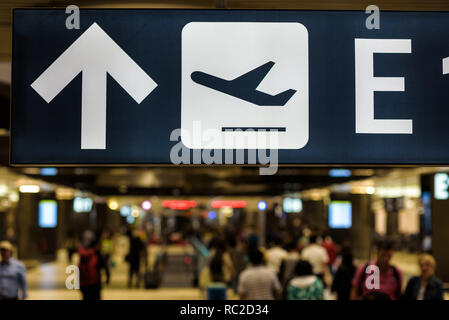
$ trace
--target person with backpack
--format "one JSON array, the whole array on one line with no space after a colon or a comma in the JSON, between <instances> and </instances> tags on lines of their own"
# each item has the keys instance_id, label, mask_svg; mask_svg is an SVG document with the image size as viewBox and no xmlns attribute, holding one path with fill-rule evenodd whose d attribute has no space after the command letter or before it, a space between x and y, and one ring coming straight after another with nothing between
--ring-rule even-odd
<instances>
[{"instance_id":1,"label":"person with backpack","mask_svg":"<svg viewBox=\"0 0 449 320\"><path fill-rule=\"evenodd\" d=\"M393 253L393 246L388 242L381 242L378 246L377 259L362 265L358 268L352 281L351 296L351 300L356 300L363 299L365 295L370 294L373 292L381 292L388 295L393 300L397 300L401 298L402 284L402 273L400 269L390 263Z\"/></svg>"},{"instance_id":2,"label":"person with backpack","mask_svg":"<svg viewBox=\"0 0 449 320\"><path fill-rule=\"evenodd\" d=\"M78 252L80 259L79 264L80 290L82 294L83 300L101 300L101 294L102 284L101 275L101 271L104 270L106 274L106 284L109 284L110 278L109 268L104 258L97 247L98 241L97 243L95 234L91 231L86 231L83 235L82 242L78 248Z\"/></svg>"}]
</instances>

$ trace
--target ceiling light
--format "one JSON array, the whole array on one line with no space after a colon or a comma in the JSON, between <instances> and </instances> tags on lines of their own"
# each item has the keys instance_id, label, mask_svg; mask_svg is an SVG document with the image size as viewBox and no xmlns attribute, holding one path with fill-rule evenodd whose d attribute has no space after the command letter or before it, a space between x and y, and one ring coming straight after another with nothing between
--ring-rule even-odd
<instances>
[{"instance_id":1,"label":"ceiling light","mask_svg":"<svg viewBox=\"0 0 449 320\"><path fill-rule=\"evenodd\" d=\"M117 201L115 200L110 200L110 202L109 200L107 204L109 208L109 209L113 210L117 210L119 206Z\"/></svg>"},{"instance_id":2,"label":"ceiling light","mask_svg":"<svg viewBox=\"0 0 449 320\"><path fill-rule=\"evenodd\" d=\"M37 193L41 190L40 189L39 185L23 185L19 187L19 191L22 193Z\"/></svg>"},{"instance_id":3,"label":"ceiling light","mask_svg":"<svg viewBox=\"0 0 449 320\"><path fill-rule=\"evenodd\" d=\"M141 205L144 210L150 210L152 206L151 202L148 200L144 200L146 201L143 201Z\"/></svg>"},{"instance_id":4,"label":"ceiling light","mask_svg":"<svg viewBox=\"0 0 449 320\"><path fill-rule=\"evenodd\" d=\"M245 208L247 205L246 201L236 200L215 200L211 202L212 209L213 208L222 208L226 207L235 208Z\"/></svg>"}]
</instances>

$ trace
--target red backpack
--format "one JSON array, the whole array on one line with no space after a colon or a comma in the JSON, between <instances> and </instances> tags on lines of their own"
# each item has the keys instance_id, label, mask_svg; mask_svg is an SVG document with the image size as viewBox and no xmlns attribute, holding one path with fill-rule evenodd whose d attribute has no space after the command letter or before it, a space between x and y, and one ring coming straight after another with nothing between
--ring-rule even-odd
<instances>
[{"instance_id":1,"label":"red backpack","mask_svg":"<svg viewBox=\"0 0 449 320\"><path fill-rule=\"evenodd\" d=\"M100 282L100 276L98 266L99 259L96 250L92 248L91 249L79 248L78 253L79 251L80 259L79 267L80 275L80 284L81 286L97 284Z\"/></svg>"}]
</instances>

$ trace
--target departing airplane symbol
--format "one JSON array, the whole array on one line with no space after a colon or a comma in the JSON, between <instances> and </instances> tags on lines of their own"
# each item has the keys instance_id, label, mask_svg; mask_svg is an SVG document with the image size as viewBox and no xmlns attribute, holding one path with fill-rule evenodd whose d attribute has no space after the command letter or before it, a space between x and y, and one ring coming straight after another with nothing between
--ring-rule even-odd
<instances>
[{"instance_id":1,"label":"departing airplane symbol","mask_svg":"<svg viewBox=\"0 0 449 320\"><path fill-rule=\"evenodd\" d=\"M158 85L127 55L125 51L116 44L112 38L95 23L94 23L30 85L48 104L82 71L81 149L106 149L106 124L107 74L111 75L139 105Z\"/></svg>"},{"instance_id":2,"label":"departing airplane symbol","mask_svg":"<svg viewBox=\"0 0 449 320\"><path fill-rule=\"evenodd\" d=\"M297 91L293 89L289 89L276 95L272 95L256 90L258 86L269 72L275 63L276 62L270 61L232 80L226 80L200 71L196 71L191 74L191 79L195 82L204 86L260 106L284 106Z\"/></svg>"}]
</instances>

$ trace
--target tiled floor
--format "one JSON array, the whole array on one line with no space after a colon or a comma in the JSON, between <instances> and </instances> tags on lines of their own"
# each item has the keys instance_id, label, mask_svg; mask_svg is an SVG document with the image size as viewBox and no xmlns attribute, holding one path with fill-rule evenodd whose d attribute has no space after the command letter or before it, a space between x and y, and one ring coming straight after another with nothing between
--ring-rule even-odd
<instances>
[{"instance_id":1,"label":"tiled floor","mask_svg":"<svg viewBox=\"0 0 449 320\"><path fill-rule=\"evenodd\" d=\"M172 300L185 299L192 300L203 299L203 294L197 288L167 288L144 290L146 289L127 289L127 266L123 261L123 253L119 251L118 256L115 257L116 265L111 271L111 283L103 288L102 299L112 299L151 300L155 299L166 300ZM57 262L42 264L28 271L29 291L29 299L41 300L66 299L81 299L80 291L67 289L65 284L67 276L65 270L68 264L64 254L60 254ZM396 253L393 259L394 263L403 270L405 282L411 275L418 274L417 259L416 255L401 253ZM182 253L185 249L177 247L169 248L171 253ZM154 247L150 252L150 261L154 260L154 256L157 251ZM236 298L230 290L227 295L231 299ZM449 300L449 295L445 297Z\"/></svg>"},{"instance_id":2,"label":"tiled floor","mask_svg":"<svg viewBox=\"0 0 449 320\"><path fill-rule=\"evenodd\" d=\"M107 300L197 300L202 299L198 290L193 288L191 289L159 289L155 290L133 289L115 289L105 288L102 293L102 299ZM29 295L29 300L76 300L81 299L80 292L76 290L58 289L47 289L45 290L30 290Z\"/></svg>"},{"instance_id":3,"label":"tiled floor","mask_svg":"<svg viewBox=\"0 0 449 320\"><path fill-rule=\"evenodd\" d=\"M129 289L127 286L127 265L123 260L124 253L118 250L118 254L114 257L115 265L111 270L111 280L109 285L103 287L102 298L106 300L116 300L120 299L139 300L192 300L203 299L203 294L198 288L173 288L149 289L139 289L135 288ZM81 293L77 290L70 290L66 288L66 280L68 276L66 269L69 264L66 257L65 253L61 252L57 262L41 264L37 267L33 268L28 271L29 299L34 300L52 300L56 299L65 300L81 299ZM172 254L180 254L185 253L187 249L180 247L169 247L168 252ZM149 264L154 261L158 248L152 247L149 257ZM233 298L233 293L229 290L228 297ZM77 264L75 256L74 263Z\"/></svg>"}]
</instances>

